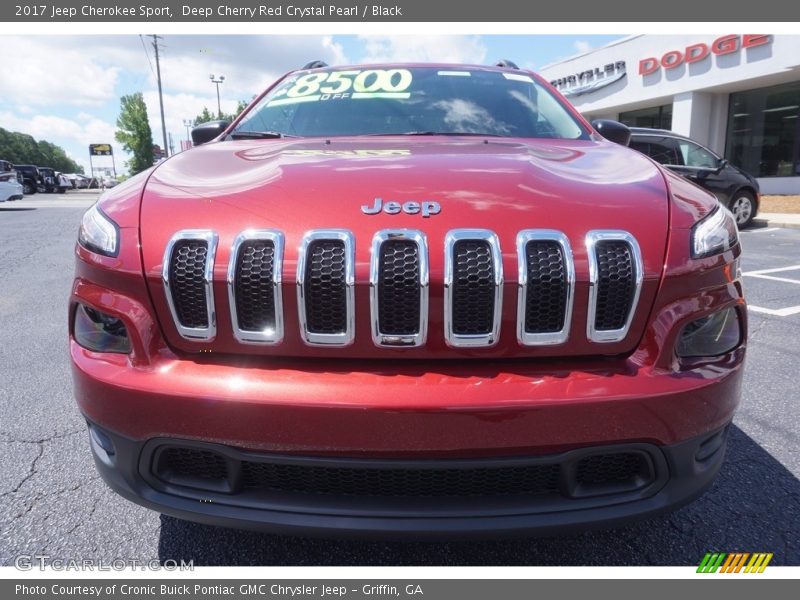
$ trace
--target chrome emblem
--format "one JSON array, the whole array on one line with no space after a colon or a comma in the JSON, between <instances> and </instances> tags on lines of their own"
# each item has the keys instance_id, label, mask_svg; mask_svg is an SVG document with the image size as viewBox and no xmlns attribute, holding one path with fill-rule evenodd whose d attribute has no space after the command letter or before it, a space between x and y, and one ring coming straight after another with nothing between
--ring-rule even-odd
<instances>
[{"instance_id":1,"label":"chrome emblem","mask_svg":"<svg viewBox=\"0 0 800 600\"><path fill-rule=\"evenodd\" d=\"M434 201L409 201L402 203L395 201L389 201L385 202L380 198L375 198L372 206L368 205L361 205L361 212L367 215L374 215L383 212L390 215L398 214L402 212L411 215L420 214L425 218L441 213L441 207L439 203Z\"/></svg>"}]
</instances>

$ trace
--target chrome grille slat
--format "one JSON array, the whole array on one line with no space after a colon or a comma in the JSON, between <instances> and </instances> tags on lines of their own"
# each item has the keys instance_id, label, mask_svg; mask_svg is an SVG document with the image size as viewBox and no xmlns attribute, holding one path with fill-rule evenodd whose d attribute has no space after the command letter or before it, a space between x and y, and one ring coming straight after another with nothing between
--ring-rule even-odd
<instances>
[{"instance_id":1,"label":"chrome grille slat","mask_svg":"<svg viewBox=\"0 0 800 600\"><path fill-rule=\"evenodd\" d=\"M306 344L322 346L347 346L353 342L355 331L354 302L354 241L352 233L345 230L331 229L310 231L305 234L299 251L297 271L297 293L301 335Z\"/></svg>"},{"instance_id":2,"label":"chrome grille slat","mask_svg":"<svg viewBox=\"0 0 800 600\"><path fill-rule=\"evenodd\" d=\"M370 305L373 342L379 346L420 346L425 344L427 336L428 298L428 266L427 243L425 235L415 229L381 230L374 235L372 246L370 276Z\"/></svg>"},{"instance_id":3,"label":"chrome grille slat","mask_svg":"<svg viewBox=\"0 0 800 600\"><path fill-rule=\"evenodd\" d=\"M459 229L448 232L445 239L444 307L445 315L445 340L448 345L454 347L487 347L498 343L502 305L502 286L503 282L502 259L498 238L493 231L482 229Z\"/></svg>"},{"instance_id":4,"label":"chrome grille slat","mask_svg":"<svg viewBox=\"0 0 800 600\"><path fill-rule=\"evenodd\" d=\"M640 248L635 238L629 232L617 230L595 230L588 233L586 237L586 244L589 263L589 302L587 324L587 336L591 341L603 343L616 342L624 339L630 328L638 303L643 281L643 268Z\"/></svg>"},{"instance_id":5,"label":"chrome grille slat","mask_svg":"<svg viewBox=\"0 0 800 600\"><path fill-rule=\"evenodd\" d=\"M283 234L279 231L271 229L247 230L238 235L232 245L227 275L228 295L234 337L242 343L265 344L279 344L284 338L284 324L281 287L284 241Z\"/></svg>"},{"instance_id":6,"label":"chrome grille slat","mask_svg":"<svg viewBox=\"0 0 800 600\"><path fill-rule=\"evenodd\" d=\"M518 279L517 336L519 344L525 346L551 345L565 343L569 336L573 308L575 273L572 252L567 236L560 231L531 229L520 231L517 236Z\"/></svg>"},{"instance_id":7,"label":"chrome grille slat","mask_svg":"<svg viewBox=\"0 0 800 600\"><path fill-rule=\"evenodd\" d=\"M183 230L178 232L170 239L165 250L162 266L162 280L166 297L172 317L179 334L186 339L212 340L216 334L216 319L214 298L212 286L215 255L218 237L215 232L208 230Z\"/></svg>"}]
</instances>

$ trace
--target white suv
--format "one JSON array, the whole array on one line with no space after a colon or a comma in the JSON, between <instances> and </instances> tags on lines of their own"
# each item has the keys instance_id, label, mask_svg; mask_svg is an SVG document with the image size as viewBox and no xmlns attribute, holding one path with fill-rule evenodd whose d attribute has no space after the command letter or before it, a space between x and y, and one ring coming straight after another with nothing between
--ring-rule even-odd
<instances>
[{"instance_id":1,"label":"white suv","mask_svg":"<svg viewBox=\"0 0 800 600\"><path fill-rule=\"evenodd\" d=\"M4 202L8 200L15 200L23 198L23 187L16 172L13 168L11 164L6 161L0 161L0 202Z\"/></svg>"}]
</instances>

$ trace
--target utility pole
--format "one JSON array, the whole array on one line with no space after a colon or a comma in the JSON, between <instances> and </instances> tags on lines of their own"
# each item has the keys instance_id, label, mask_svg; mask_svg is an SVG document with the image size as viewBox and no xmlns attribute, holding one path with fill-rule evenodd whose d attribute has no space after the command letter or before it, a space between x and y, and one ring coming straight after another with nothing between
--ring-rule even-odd
<instances>
[{"instance_id":1,"label":"utility pole","mask_svg":"<svg viewBox=\"0 0 800 600\"><path fill-rule=\"evenodd\" d=\"M157 76L158 91L160 108L160 112L163 140L163 151L166 158L169 154L167 136L165 121L162 88L159 55L159 40L163 38L155 34L151 36L153 40L152 44L155 51L155 57Z\"/></svg>"}]
</instances>

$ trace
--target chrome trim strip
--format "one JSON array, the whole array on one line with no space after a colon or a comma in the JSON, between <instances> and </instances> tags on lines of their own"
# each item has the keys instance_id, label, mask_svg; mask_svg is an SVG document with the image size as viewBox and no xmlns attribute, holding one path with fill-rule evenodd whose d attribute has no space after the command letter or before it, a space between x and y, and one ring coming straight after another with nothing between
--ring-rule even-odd
<instances>
[{"instance_id":1,"label":"chrome trim strip","mask_svg":"<svg viewBox=\"0 0 800 600\"><path fill-rule=\"evenodd\" d=\"M309 346L347 346L353 343L355 335L355 303L354 294L355 272L355 240L351 231L342 229L322 229L305 232L298 253L296 283L297 281L297 297L300 331L303 341ZM309 245L313 242L319 240L339 240L344 243L345 257L345 270L346 328L344 332L335 334L317 333L309 331L306 314L306 303L304 289L307 253Z\"/></svg>"},{"instance_id":2,"label":"chrome trim strip","mask_svg":"<svg viewBox=\"0 0 800 600\"><path fill-rule=\"evenodd\" d=\"M444 282L444 318L445 340L446 344L451 347L487 347L495 345L499 339L503 293L503 272L502 257L498 237L493 231L484 229L457 229L448 231L445 238ZM453 252L455 243L462 240L476 240L488 242L491 250L495 282L493 325L492 331L487 334L457 334L453 331L452 312L454 268L453 259Z\"/></svg>"},{"instance_id":3,"label":"chrome trim strip","mask_svg":"<svg viewBox=\"0 0 800 600\"><path fill-rule=\"evenodd\" d=\"M428 319L429 275L427 244L426 236L420 230L404 229L386 229L377 232L373 238L371 251L370 274L370 304L372 339L376 346L392 346L415 347L422 346L426 343ZM408 335L395 335L382 333L379 329L379 297L380 253L383 243L392 240L410 240L416 244L418 253L419 287L419 303L420 317L417 333Z\"/></svg>"},{"instance_id":4,"label":"chrome trim strip","mask_svg":"<svg viewBox=\"0 0 800 600\"><path fill-rule=\"evenodd\" d=\"M185 339L212 341L216 335L216 319L213 286L213 273L218 236L213 230L181 230L174 234L166 246L162 264L162 279L164 290L173 320L179 335ZM207 242L207 250L204 274L204 289L206 296L206 310L208 318L208 327L202 328L185 327L180 323L173 298L170 280L170 267L174 247L177 242L183 240L198 240Z\"/></svg>"},{"instance_id":5,"label":"chrome trim strip","mask_svg":"<svg viewBox=\"0 0 800 600\"><path fill-rule=\"evenodd\" d=\"M275 229L248 229L239 234L232 243L227 273L227 285L232 329L234 337L241 343L250 344L267 344L276 345L282 342L284 335L284 323L281 286L282 278L282 265L284 249L284 238L283 233ZM250 240L268 241L272 243L274 248L272 279L273 302L275 313L275 326L273 330L257 331L243 330L239 326L236 304L236 271L239 252L243 243Z\"/></svg>"},{"instance_id":6,"label":"chrome trim strip","mask_svg":"<svg viewBox=\"0 0 800 600\"><path fill-rule=\"evenodd\" d=\"M637 308L643 280L643 266L641 252L638 242L633 235L626 231L618 230L594 230L588 232L585 239L589 266L589 300L587 320L587 336L590 341L601 343L609 343L621 341L625 338L629 330ZM625 325L621 328L613 330L596 330L595 326L598 283L599 278L596 246L599 241L622 241L627 243L631 251L634 273L634 294Z\"/></svg>"},{"instance_id":7,"label":"chrome trim strip","mask_svg":"<svg viewBox=\"0 0 800 600\"><path fill-rule=\"evenodd\" d=\"M565 343L569 336L573 310L575 278L574 260L570 244L566 235L560 231L547 229L528 229L518 232L516 240L518 263L517 325L517 340L520 345L525 346L555 345ZM564 320L562 329L556 332L531 333L526 331L526 317L528 270L526 250L527 244L532 241L552 241L558 243L561 248L564 262L566 286L566 296Z\"/></svg>"}]
</instances>

